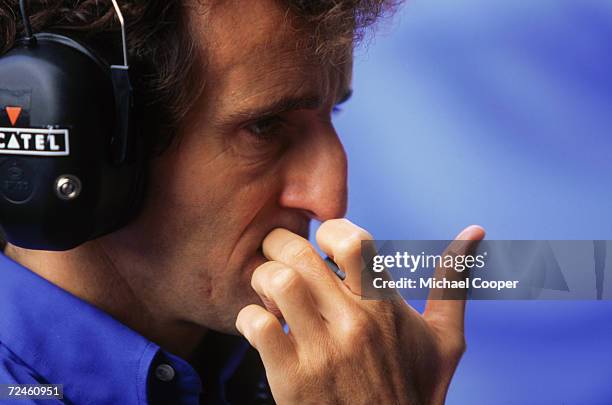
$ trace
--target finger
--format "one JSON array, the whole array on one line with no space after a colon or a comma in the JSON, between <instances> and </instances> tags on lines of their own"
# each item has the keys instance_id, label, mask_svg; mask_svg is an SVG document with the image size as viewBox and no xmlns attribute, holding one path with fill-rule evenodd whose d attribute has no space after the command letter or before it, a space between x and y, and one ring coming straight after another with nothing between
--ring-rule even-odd
<instances>
[{"instance_id":1,"label":"finger","mask_svg":"<svg viewBox=\"0 0 612 405\"><path fill-rule=\"evenodd\" d=\"M437 289L432 288L429 293L428 299L424 313L424 317L431 321L435 321L438 326L463 333L464 327L465 297L466 299L467 289L447 289L443 288ZM475 249L479 241L483 239L485 235L484 229L479 226L473 225L464 229L449 246L442 256L445 257L449 255L453 256L471 254ZM459 272L454 269L448 269L440 266L436 268L434 277L439 280L445 278L450 281L459 281L465 279L467 272Z\"/></svg>"},{"instance_id":2,"label":"finger","mask_svg":"<svg viewBox=\"0 0 612 405\"><path fill-rule=\"evenodd\" d=\"M284 332L283 328L279 320L272 314L259 305L251 304L241 309L236 320L236 328L249 342L259 353L263 361L267 366L274 367L282 366L285 362L297 360L292 342Z\"/></svg>"},{"instance_id":3,"label":"finger","mask_svg":"<svg viewBox=\"0 0 612 405\"><path fill-rule=\"evenodd\" d=\"M311 340L313 333L319 333L325 325L320 313L314 302L308 286L299 272L279 262L270 261L261 265L254 271L251 281L252 287L260 296L271 314L278 310L289 326L291 332L298 342L306 342Z\"/></svg>"},{"instance_id":4,"label":"finger","mask_svg":"<svg viewBox=\"0 0 612 405\"><path fill-rule=\"evenodd\" d=\"M277 261L299 271L309 288L315 303L324 318L331 319L336 315L341 303L346 297L342 290L342 282L328 269L326 264L308 240L285 229L278 228L269 233L263 241L263 253L270 260Z\"/></svg>"},{"instance_id":5,"label":"finger","mask_svg":"<svg viewBox=\"0 0 612 405\"><path fill-rule=\"evenodd\" d=\"M316 233L316 241L319 246L339 267L346 275L344 282L347 287L355 294L361 295L362 291L361 276L366 263L366 259L371 255L372 258L375 254L374 243L361 243L364 242L369 242L373 240L372 236L366 231L346 219L334 219L323 222ZM362 252L362 246L367 250Z\"/></svg>"}]
</instances>

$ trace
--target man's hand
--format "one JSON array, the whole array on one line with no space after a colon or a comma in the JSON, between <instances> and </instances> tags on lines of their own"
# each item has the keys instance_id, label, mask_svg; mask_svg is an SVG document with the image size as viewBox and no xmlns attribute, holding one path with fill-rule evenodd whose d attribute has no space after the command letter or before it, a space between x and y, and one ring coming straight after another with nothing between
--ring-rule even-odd
<instances>
[{"instance_id":1,"label":"man's hand","mask_svg":"<svg viewBox=\"0 0 612 405\"><path fill-rule=\"evenodd\" d=\"M278 404L338 404L443 404L453 374L465 349L463 324L465 300L429 300L423 316L402 300L362 300L360 295L362 270L361 241L373 239L370 234L344 219L323 222L315 237L321 249L334 260L347 276L343 282L329 268L307 240L285 229L275 229L263 241L263 253L270 260L257 268L252 277L252 285L266 306L250 305L240 310L235 326L260 353L274 398ZM456 239L475 241L470 244L458 244L464 251L484 237L484 230L473 225L465 229ZM291 331L286 335L278 318L282 316Z\"/></svg>"}]
</instances>

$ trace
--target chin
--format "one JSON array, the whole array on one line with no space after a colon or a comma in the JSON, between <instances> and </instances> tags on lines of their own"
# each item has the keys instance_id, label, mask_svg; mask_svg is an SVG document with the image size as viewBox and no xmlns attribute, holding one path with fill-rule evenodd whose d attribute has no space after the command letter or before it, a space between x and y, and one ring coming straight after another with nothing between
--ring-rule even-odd
<instances>
[{"instance_id":1,"label":"chin","mask_svg":"<svg viewBox=\"0 0 612 405\"><path fill-rule=\"evenodd\" d=\"M252 304L263 305L258 295L251 289L250 284L246 286L240 286L236 292L229 296L223 306L223 313L219 314L218 320L215 325L210 325L207 327L218 332L235 335L239 335L239 333L235 327L236 318L241 309L248 305Z\"/></svg>"},{"instance_id":2,"label":"chin","mask_svg":"<svg viewBox=\"0 0 612 405\"><path fill-rule=\"evenodd\" d=\"M236 318L241 309L248 305L253 304L264 306L258 294L251 288L251 277L256 268L269 260L263 256L261 250L257 250L245 263L235 280L227 280L227 285L225 297L219 297L223 301L218 304L219 311L218 316L214 324L209 324L205 327L223 333L237 335L239 334L235 327Z\"/></svg>"}]
</instances>

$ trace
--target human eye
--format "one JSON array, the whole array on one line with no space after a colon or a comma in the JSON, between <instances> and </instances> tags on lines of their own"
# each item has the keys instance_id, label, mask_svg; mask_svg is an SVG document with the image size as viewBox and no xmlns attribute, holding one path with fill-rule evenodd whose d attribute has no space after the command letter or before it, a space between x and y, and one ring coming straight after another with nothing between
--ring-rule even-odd
<instances>
[{"instance_id":1,"label":"human eye","mask_svg":"<svg viewBox=\"0 0 612 405\"><path fill-rule=\"evenodd\" d=\"M282 153L289 144L291 137L291 133L294 129L289 123L288 119L279 115L273 115L255 119L240 126L239 135L235 146L241 155L255 157L259 159L266 157L275 157Z\"/></svg>"},{"instance_id":2,"label":"human eye","mask_svg":"<svg viewBox=\"0 0 612 405\"><path fill-rule=\"evenodd\" d=\"M285 121L279 116L271 116L262 118L248 124L244 128L247 134L251 136L253 140L261 143L272 142L278 139L282 134L283 129L285 125Z\"/></svg>"}]
</instances>

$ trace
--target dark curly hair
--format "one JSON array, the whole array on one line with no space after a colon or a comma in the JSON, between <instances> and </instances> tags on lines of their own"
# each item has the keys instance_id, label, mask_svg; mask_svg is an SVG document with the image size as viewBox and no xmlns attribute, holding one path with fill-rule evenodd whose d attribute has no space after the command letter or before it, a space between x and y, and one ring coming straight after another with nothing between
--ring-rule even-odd
<instances>
[{"instance_id":1,"label":"dark curly hair","mask_svg":"<svg viewBox=\"0 0 612 405\"><path fill-rule=\"evenodd\" d=\"M130 62L132 83L136 94L137 108L147 113L146 128L148 146L151 154L161 153L173 140L182 119L189 111L203 89L204 77L193 80L197 67L201 67L206 60L189 31L186 8L188 1L204 3L216 0L121 0L121 9L126 21L128 34L128 54ZM285 7L290 16L296 19L303 30L302 34L314 52L322 57L334 58L334 53L360 41L366 30L381 17L392 13L402 0L276 0L280 7ZM87 44L111 62L121 60L119 33L120 27L110 0L30 0L28 9L34 32L43 30L69 34ZM0 0L0 55L9 50L18 36L22 35L23 29L19 12L19 0ZM0 250L4 250L6 242L4 236L0 234Z\"/></svg>"},{"instance_id":2,"label":"dark curly hair","mask_svg":"<svg viewBox=\"0 0 612 405\"><path fill-rule=\"evenodd\" d=\"M205 58L188 28L186 6L193 2L207 3L207 0L126 0L120 2L127 26L128 38L128 50L136 99L147 113L147 124L146 133L151 136L147 141L152 151L162 152L171 142L181 120L187 113L202 90L205 80L190 80L195 73L195 68L205 63ZM316 53L322 55L331 55L337 50L360 40L366 28L370 26L380 17L393 11L401 0L275 0L306 28L304 33ZM44 30L66 33L81 40L110 60L119 61L121 57L118 35L119 25L110 0L31 0L28 7L34 32ZM19 10L19 0L0 0L0 55L12 47L16 37L23 32Z\"/></svg>"}]
</instances>

